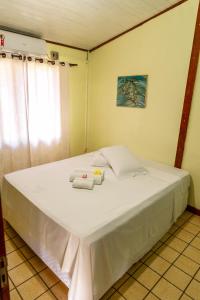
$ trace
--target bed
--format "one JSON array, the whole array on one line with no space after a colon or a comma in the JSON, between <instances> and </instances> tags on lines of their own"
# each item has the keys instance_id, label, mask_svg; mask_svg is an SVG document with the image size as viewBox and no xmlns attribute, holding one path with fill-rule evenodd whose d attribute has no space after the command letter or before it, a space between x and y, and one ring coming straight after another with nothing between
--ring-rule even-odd
<instances>
[{"instance_id":1,"label":"bed","mask_svg":"<svg viewBox=\"0 0 200 300\"><path fill-rule=\"evenodd\" d=\"M105 179L102 185L97 186L92 190L85 190L73 189L68 179L71 172L77 168L86 168L90 167L93 152L83 155L11 173L6 175L3 182L2 197L4 216L17 232L34 251L54 272L69 288L68 300L97 300L136 262L153 247L156 242L167 232L170 227L183 212L187 205L188 191L190 183L190 177L188 172L150 161L142 161L147 173L131 177L117 178L110 167L105 167Z\"/></svg>"}]
</instances>

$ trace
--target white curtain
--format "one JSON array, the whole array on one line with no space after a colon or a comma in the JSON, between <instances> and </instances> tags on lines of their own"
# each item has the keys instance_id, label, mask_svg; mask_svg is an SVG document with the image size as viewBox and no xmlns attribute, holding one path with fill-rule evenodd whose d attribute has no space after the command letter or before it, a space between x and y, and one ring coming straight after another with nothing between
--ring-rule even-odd
<instances>
[{"instance_id":1,"label":"white curtain","mask_svg":"<svg viewBox=\"0 0 200 300\"><path fill-rule=\"evenodd\" d=\"M53 65L45 62L25 61L17 59L5 58L0 58L0 181L5 173L39 164L66 158L69 154L68 117L68 66Z\"/></svg>"}]
</instances>

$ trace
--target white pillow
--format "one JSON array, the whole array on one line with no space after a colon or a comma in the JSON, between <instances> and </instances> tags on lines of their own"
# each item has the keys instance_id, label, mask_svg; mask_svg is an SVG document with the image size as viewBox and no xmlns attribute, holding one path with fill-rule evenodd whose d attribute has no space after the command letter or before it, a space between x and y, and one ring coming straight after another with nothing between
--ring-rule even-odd
<instances>
[{"instance_id":1,"label":"white pillow","mask_svg":"<svg viewBox=\"0 0 200 300\"><path fill-rule=\"evenodd\" d=\"M93 157L92 164L92 166L99 167L103 167L108 166L108 163L106 159L100 152L96 152Z\"/></svg>"},{"instance_id":2,"label":"white pillow","mask_svg":"<svg viewBox=\"0 0 200 300\"><path fill-rule=\"evenodd\" d=\"M107 160L116 175L117 176L124 175L128 173L132 173L137 171L143 168L141 164L137 158L135 158L133 154L124 146L114 146L110 147L106 147L99 150L104 156Z\"/></svg>"}]
</instances>

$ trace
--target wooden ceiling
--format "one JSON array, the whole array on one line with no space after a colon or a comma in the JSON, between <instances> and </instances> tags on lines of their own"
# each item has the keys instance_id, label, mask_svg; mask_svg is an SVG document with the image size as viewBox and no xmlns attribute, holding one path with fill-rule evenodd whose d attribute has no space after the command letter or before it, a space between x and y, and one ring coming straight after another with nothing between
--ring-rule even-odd
<instances>
[{"instance_id":1,"label":"wooden ceiling","mask_svg":"<svg viewBox=\"0 0 200 300\"><path fill-rule=\"evenodd\" d=\"M180 2L180 0L91 0L14 0L0 0L0 26L28 33L39 36L44 39L89 50L121 33L172 6Z\"/></svg>"}]
</instances>

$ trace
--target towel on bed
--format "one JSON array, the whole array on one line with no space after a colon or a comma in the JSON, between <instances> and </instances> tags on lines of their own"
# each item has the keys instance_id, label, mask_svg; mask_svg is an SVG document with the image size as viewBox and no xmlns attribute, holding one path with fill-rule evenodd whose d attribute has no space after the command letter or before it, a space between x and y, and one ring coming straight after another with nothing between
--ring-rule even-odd
<instances>
[{"instance_id":1,"label":"towel on bed","mask_svg":"<svg viewBox=\"0 0 200 300\"><path fill-rule=\"evenodd\" d=\"M100 169L96 169L92 170L76 170L70 175L69 180L71 182L72 182L77 178L83 178L94 179L94 184L98 185L102 184L102 182L104 179L104 171Z\"/></svg>"},{"instance_id":2,"label":"towel on bed","mask_svg":"<svg viewBox=\"0 0 200 300\"><path fill-rule=\"evenodd\" d=\"M94 179L92 178L75 178L72 184L72 186L73 188L86 189L92 190L94 186Z\"/></svg>"}]
</instances>

